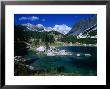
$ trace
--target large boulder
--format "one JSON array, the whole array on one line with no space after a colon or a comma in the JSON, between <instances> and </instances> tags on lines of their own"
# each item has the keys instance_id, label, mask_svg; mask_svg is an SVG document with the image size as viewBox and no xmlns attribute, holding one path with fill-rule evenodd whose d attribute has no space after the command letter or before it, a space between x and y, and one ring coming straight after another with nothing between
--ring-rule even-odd
<instances>
[{"instance_id":1,"label":"large boulder","mask_svg":"<svg viewBox=\"0 0 110 89\"><path fill-rule=\"evenodd\" d=\"M43 46L39 46L41 47L36 48L36 51L43 52L47 49Z\"/></svg>"}]
</instances>

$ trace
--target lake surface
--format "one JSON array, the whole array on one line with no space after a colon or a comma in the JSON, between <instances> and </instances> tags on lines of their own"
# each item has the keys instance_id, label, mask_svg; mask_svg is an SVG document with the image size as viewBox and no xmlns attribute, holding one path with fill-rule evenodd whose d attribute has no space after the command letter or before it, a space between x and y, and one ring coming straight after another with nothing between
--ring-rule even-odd
<instances>
[{"instance_id":1,"label":"lake surface","mask_svg":"<svg viewBox=\"0 0 110 89\"><path fill-rule=\"evenodd\" d=\"M97 74L97 47L93 47L81 46L61 46L63 47L59 46L61 47L56 47L61 50L67 50L65 51L70 52L73 54L71 55L64 55L50 56L44 55L41 53L42 54L37 54L34 52L29 52L27 56L24 56L27 58L32 60L27 64L32 66L36 69L43 69L47 71L49 72L47 73L51 72L54 73L54 72L59 74L61 73L62 75L66 73L66 75L70 75L72 74L76 76L78 75L83 76L96 76Z\"/></svg>"}]
</instances>

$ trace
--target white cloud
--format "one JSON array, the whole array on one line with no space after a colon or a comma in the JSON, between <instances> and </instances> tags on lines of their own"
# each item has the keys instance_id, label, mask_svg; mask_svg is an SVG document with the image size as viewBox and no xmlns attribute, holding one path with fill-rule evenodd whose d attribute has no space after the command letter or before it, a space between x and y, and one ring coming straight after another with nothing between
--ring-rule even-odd
<instances>
[{"instance_id":1,"label":"white cloud","mask_svg":"<svg viewBox=\"0 0 110 89\"><path fill-rule=\"evenodd\" d=\"M32 21L39 20L39 17L35 16L30 16L32 17L22 17L18 19L21 20L28 20Z\"/></svg>"},{"instance_id":2,"label":"white cloud","mask_svg":"<svg viewBox=\"0 0 110 89\"><path fill-rule=\"evenodd\" d=\"M28 19L32 21L37 20L39 20L39 17L35 16L30 17Z\"/></svg>"},{"instance_id":3,"label":"white cloud","mask_svg":"<svg viewBox=\"0 0 110 89\"><path fill-rule=\"evenodd\" d=\"M53 28L54 30L64 34L67 34L71 29L72 28L64 24L60 25L55 25Z\"/></svg>"},{"instance_id":4,"label":"white cloud","mask_svg":"<svg viewBox=\"0 0 110 89\"><path fill-rule=\"evenodd\" d=\"M27 17L22 17L20 18L18 19L20 20L27 20Z\"/></svg>"}]
</instances>

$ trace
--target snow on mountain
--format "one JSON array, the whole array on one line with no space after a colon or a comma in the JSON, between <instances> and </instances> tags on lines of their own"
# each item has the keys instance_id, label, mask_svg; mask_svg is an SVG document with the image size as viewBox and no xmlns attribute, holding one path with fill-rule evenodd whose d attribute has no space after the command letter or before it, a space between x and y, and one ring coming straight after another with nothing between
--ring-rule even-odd
<instances>
[{"instance_id":1,"label":"snow on mountain","mask_svg":"<svg viewBox=\"0 0 110 89\"><path fill-rule=\"evenodd\" d=\"M97 25L96 24L91 27L87 29L78 35L77 38L97 38Z\"/></svg>"},{"instance_id":2,"label":"snow on mountain","mask_svg":"<svg viewBox=\"0 0 110 89\"><path fill-rule=\"evenodd\" d=\"M53 31L53 28L51 27L46 27L45 26L44 31L50 32L48 31Z\"/></svg>"},{"instance_id":3,"label":"snow on mountain","mask_svg":"<svg viewBox=\"0 0 110 89\"><path fill-rule=\"evenodd\" d=\"M22 24L22 25L27 27L28 30L32 30L33 29L33 25L29 23L25 24Z\"/></svg>"},{"instance_id":4,"label":"snow on mountain","mask_svg":"<svg viewBox=\"0 0 110 89\"><path fill-rule=\"evenodd\" d=\"M62 25L55 25L53 28L54 30L64 34L67 34L71 29L71 28L64 24Z\"/></svg>"},{"instance_id":5,"label":"snow on mountain","mask_svg":"<svg viewBox=\"0 0 110 89\"><path fill-rule=\"evenodd\" d=\"M45 31L49 32L50 31L55 31L59 32L63 34L67 34L71 29L71 28L64 24L62 25L56 25L53 27L46 27L41 24L34 25L29 23L25 24L21 24L24 26L27 26L25 27L29 30L42 32Z\"/></svg>"},{"instance_id":6,"label":"snow on mountain","mask_svg":"<svg viewBox=\"0 0 110 89\"><path fill-rule=\"evenodd\" d=\"M33 25L29 23L25 23L27 24L22 24L23 27L24 25L27 29L28 30L33 30L34 29L34 25Z\"/></svg>"},{"instance_id":7,"label":"snow on mountain","mask_svg":"<svg viewBox=\"0 0 110 89\"><path fill-rule=\"evenodd\" d=\"M37 24L36 27L38 27L40 29L44 29L44 26L41 24Z\"/></svg>"}]
</instances>

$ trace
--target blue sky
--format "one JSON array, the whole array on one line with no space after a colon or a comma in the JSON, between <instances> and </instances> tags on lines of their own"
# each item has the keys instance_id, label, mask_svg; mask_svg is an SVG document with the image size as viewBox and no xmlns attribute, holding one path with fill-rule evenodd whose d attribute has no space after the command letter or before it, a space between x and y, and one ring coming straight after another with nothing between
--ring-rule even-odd
<instances>
[{"instance_id":1,"label":"blue sky","mask_svg":"<svg viewBox=\"0 0 110 89\"><path fill-rule=\"evenodd\" d=\"M57 25L61 25L64 24L70 27L71 27L78 21L83 18L87 18L94 15L95 14L15 14L14 16L14 20L15 24L23 24L30 23L34 25L41 24L42 24L47 27L52 27L57 24Z\"/></svg>"},{"instance_id":2,"label":"blue sky","mask_svg":"<svg viewBox=\"0 0 110 89\"><path fill-rule=\"evenodd\" d=\"M97 14L15 14L14 17L14 24L29 24L38 26L49 27L51 29L53 29L60 32L65 34L69 32L71 30L75 23L76 23L81 19L88 18Z\"/></svg>"}]
</instances>

